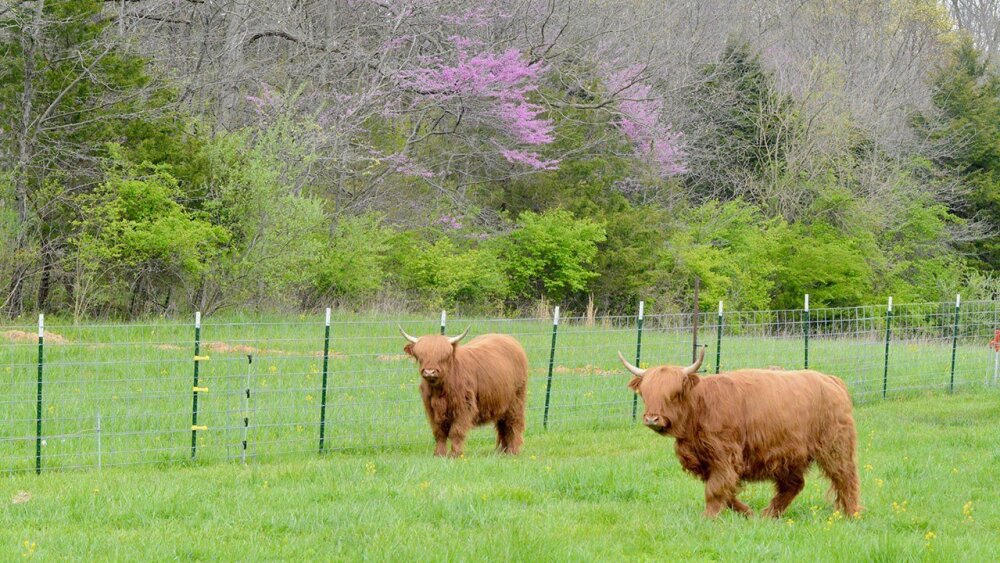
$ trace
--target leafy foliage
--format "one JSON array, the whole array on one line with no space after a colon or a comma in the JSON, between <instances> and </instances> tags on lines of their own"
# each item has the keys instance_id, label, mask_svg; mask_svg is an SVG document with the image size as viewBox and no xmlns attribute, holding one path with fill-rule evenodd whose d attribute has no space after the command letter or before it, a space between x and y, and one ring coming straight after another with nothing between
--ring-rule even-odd
<instances>
[{"instance_id":1,"label":"leafy foliage","mask_svg":"<svg viewBox=\"0 0 1000 563\"><path fill-rule=\"evenodd\" d=\"M963 289L989 295L1000 256L1000 77L971 42L951 31L940 4L913 0L884 15L877 6L806 5L797 13L805 24L835 28L808 35L825 48L793 53L797 37L754 37L738 25L728 41L709 42L679 59L661 30L645 61L630 36L589 32L605 26L557 3L435 2L357 2L335 18L302 17L296 5L277 28L239 34L257 24L240 5L192 2L188 32L203 33L197 58L164 45L156 14L138 5L82 0L13 3L0 14L0 310L16 317L27 308L120 316L231 308L363 307L376 301L413 309L456 307L478 311L528 307L541 298L579 310L588 302L605 311L632 311L640 298L665 311L687 306L693 278L701 277L703 306L725 299L729 308L798 307L805 292L819 305L850 305L894 295L899 300L934 300ZM900 69L880 58L857 57L856 43L899 56ZM619 7L624 14L658 13L654 2ZM185 76L193 59L205 75ZM908 118L880 119L882 110ZM871 105L892 98L899 107Z\"/></svg>"},{"instance_id":2,"label":"leafy foliage","mask_svg":"<svg viewBox=\"0 0 1000 563\"><path fill-rule=\"evenodd\" d=\"M586 289L588 283L599 275L591 269L598 252L598 244L606 239L605 224L586 219L577 219L568 211L557 209L541 214L528 211L520 216L517 229L508 236L504 244L503 252L513 295L520 297L529 297L540 294L551 300L559 301Z\"/></svg>"},{"instance_id":3,"label":"leafy foliage","mask_svg":"<svg viewBox=\"0 0 1000 563\"><path fill-rule=\"evenodd\" d=\"M314 302L319 298L333 299L345 303L363 301L375 295L385 282L387 275L383 265L393 231L383 225L379 215L365 215L356 217L346 217L338 221L334 232L323 244L317 259L311 266L311 292Z\"/></svg>"},{"instance_id":4,"label":"leafy foliage","mask_svg":"<svg viewBox=\"0 0 1000 563\"><path fill-rule=\"evenodd\" d=\"M113 146L108 178L96 191L78 198L82 219L77 223L78 230L73 238L72 261L78 267L77 298L83 300L87 285L101 282L100 278L110 279L109 288L121 290L104 292L101 306L127 310L133 314L155 290L203 274L208 262L221 254L225 245L229 243L229 231L210 223L204 214L190 211L179 202L182 194L175 179L163 167L147 164L135 165L123 159L120 149ZM77 314L90 305L83 301L77 301ZM122 296L129 296L128 308L119 300Z\"/></svg>"},{"instance_id":5,"label":"leafy foliage","mask_svg":"<svg viewBox=\"0 0 1000 563\"><path fill-rule=\"evenodd\" d=\"M487 307L501 303L508 295L508 282L503 272L501 263L494 248L488 245L477 248L461 248L448 237L440 237L432 243L422 239L412 232L398 235L394 241L390 259L394 265L398 282L403 288L416 291L433 307L453 307L457 305Z\"/></svg>"},{"instance_id":6,"label":"leafy foliage","mask_svg":"<svg viewBox=\"0 0 1000 563\"><path fill-rule=\"evenodd\" d=\"M954 203L952 210L964 218L984 220L990 229L1000 228L1000 121L1000 77L973 45L967 38L955 48L948 63L934 79L933 103L940 116L917 116L917 127L929 130L930 139L949 146L935 161L937 167L955 175L968 189L968 197ZM1000 268L1000 244L996 235L971 242L967 247L975 255L978 267L986 270Z\"/></svg>"}]
</instances>

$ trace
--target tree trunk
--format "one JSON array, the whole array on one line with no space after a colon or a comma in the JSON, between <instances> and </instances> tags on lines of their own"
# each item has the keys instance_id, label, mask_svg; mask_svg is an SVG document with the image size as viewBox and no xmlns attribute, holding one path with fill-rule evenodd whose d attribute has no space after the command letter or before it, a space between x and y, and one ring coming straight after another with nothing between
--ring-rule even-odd
<instances>
[{"instance_id":1,"label":"tree trunk","mask_svg":"<svg viewBox=\"0 0 1000 563\"><path fill-rule=\"evenodd\" d=\"M242 66L244 42L246 35L247 20L250 14L249 0L234 0L231 5L231 9L227 15L224 49L222 55L224 66L222 70L225 75L222 94L221 121L223 127L232 131L236 126L236 118L240 100L240 80L242 76Z\"/></svg>"},{"instance_id":2,"label":"tree trunk","mask_svg":"<svg viewBox=\"0 0 1000 563\"><path fill-rule=\"evenodd\" d=\"M35 86L35 57L41 40L44 0L37 0L29 32L21 35L20 40L24 60L19 129L16 133L18 137L18 157L13 176L18 224L13 256L17 257L27 245L28 231L28 169L32 161L34 153L32 121L34 110ZM27 262L22 255L13 272L7 302L8 313L12 318L20 315L23 310L24 283L28 268Z\"/></svg>"},{"instance_id":3,"label":"tree trunk","mask_svg":"<svg viewBox=\"0 0 1000 563\"><path fill-rule=\"evenodd\" d=\"M46 307L46 303L50 292L51 282L52 259L51 252L47 245L43 245L41 256L42 261L41 268L41 277L39 283L37 298L37 311L44 311Z\"/></svg>"}]
</instances>

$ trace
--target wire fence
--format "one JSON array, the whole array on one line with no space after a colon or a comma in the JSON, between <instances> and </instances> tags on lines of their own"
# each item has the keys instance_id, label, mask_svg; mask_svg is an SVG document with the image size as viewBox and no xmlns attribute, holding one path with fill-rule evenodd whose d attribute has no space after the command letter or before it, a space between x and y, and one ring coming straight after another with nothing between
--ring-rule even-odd
<instances>
[{"instance_id":1,"label":"wire fence","mask_svg":"<svg viewBox=\"0 0 1000 563\"><path fill-rule=\"evenodd\" d=\"M0 327L0 473L89 467L248 460L325 451L434 446L417 389L419 378L395 325L417 335L441 332L445 320L366 320L329 318L329 314L286 322L158 322L149 324L20 326ZM807 367L844 378L857 404L929 390L948 391L997 383L997 355L990 343L999 327L997 301L743 312L700 312L696 341L692 314L512 319L449 319L449 334L472 326L470 337L494 331L515 336L529 356L528 433L630 423L638 407L616 355L617 350L641 365L690 363L694 344L708 346L703 373L753 367L796 369ZM491 431L472 433L470 444L493 442Z\"/></svg>"}]
</instances>

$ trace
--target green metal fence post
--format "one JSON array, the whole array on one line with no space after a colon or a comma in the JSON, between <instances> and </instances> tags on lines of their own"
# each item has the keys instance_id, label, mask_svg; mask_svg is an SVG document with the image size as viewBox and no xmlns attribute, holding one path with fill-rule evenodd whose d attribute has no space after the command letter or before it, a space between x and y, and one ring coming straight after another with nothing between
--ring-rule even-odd
<instances>
[{"instance_id":1,"label":"green metal fence post","mask_svg":"<svg viewBox=\"0 0 1000 563\"><path fill-rule=\"evenodd\" d=\"M35 464L36 474L40 474L41 470L42 425L43 401L43 362L44 356L43 352L44 344L44 314L39 314L38 325L37 387L36 398L36 447Z\"/></svg>"},{"instance_id":2,"label":"green metal fence post","mask_svg":"<svg viewBox=\"0 0 1000 563\"><path fill-rule=\"evenodd\" d=\"M805 294L804 311L804 369L809 369L809 347L810 325L809 294Z\"/></svg>"},{"instance_id":3,"label":"green metal fence post","mask_svg":"<svg viewBox=\"0 0 1000 563\"><path fill-rule=\"evenodd\" d=\"M559 306L556 306L554 310L552 335L548 371L543 418L543 429L547 430L547 426L549 410L553 371L557 332L559 320Z\"/></svg>"},{"instance_id":4,"label":"green metal fence post","mask_svg":"<svg viewBox=\"0 0 1000 563\"><path fill-rule=\"evenodd\" d=\"M197 423L199 384L199 364L201 360L200 350L201 314L199 310L195 316L194 355L192 398L192 415L191 438L191 457L194 458L196 454L197 444L197 431L198 427Z\"/></svg>"},{"instance_id":5,"label":"green metal fence post","mask_svg":"<svg viewBox=\"0 0 1000 563\"><path fill-rule=\"evenodd\" d=\"M327 393L328 367L331 317L331 309L326 307L325 318L324 341L322 371L321 408L319 442L319 453L322 454L324 450L325 426L325 420Z\"/></svg>"},{"instance_id":6,"label":"green metal fence post","mask_svg":"<svg viewBox=\"0 0 1000 563\"><path fill-rule=\"evenodd\" d=\"M642 333L644 314L644 301L640 301L639 306L637 324L637 336L636 359L635 365L639 368L641 360L641 351ZM638 395L633 392L632 413L633 422L635 422L637 417L637 401Z\"/></svg>"},{"instance_id":7,"label":"green metal fence post","mask_svg":"<svg viewBox=\"0 0 1000 563\"><path fill-rule=\"evenodd\" d=\"M882 394L884 400L887 396L887 382L889 358L891 334L892 306L893 299L891 295L888 299L888 305L886 313L886 326L885 341L884 366Z\"/></svg>"},{"instance_id":8,"label":"green metal fence post","mask_svg":"<svg viewBox=\"0 0 1000 563\"><path fill-rule=\"evenodd\" d=\"M441 335L445 335L446 329L446 311L442 309L441 313L440 324L440 333Z\"/></svg>"},{"instance_id":9,"label":"green metal fence post","mask_svg":"<svg viewBox=\"0 0 1000 563\"><path fill-rule=\"evenodd\" d=\"M949 393L953 393L954 387L954 381L957 345L959 324L960 308L961 297L959 293L956 297L953 330L953 342L951 360L951 370L949 389Z\"/></svg>"},{"instance_id":10,"label":"green metal fence post","mask_svg":"<svg viewBox=\"0 0 1000 563\"><path fill-rule=\"evenodd\" d=\"M246 375L246 383L243 400L244 404L243 428L242 437L242 462L245 466L248 447L249 415L250 411L251 381L251 373L253 358L253 354L247 354L248 363Z\"/></svg>"},{"instance_id":11,"label":"green metal fence post","mask_svg":"<svg viewBox=\"0 0 1000 563\"><path fill-rule=\"evenodd\" d=\"M717 324L717 347L716 352L715 373L720 374L721 352L721 345L723 325L723 301L719 301Z\"/></svg>"}]
</instances>

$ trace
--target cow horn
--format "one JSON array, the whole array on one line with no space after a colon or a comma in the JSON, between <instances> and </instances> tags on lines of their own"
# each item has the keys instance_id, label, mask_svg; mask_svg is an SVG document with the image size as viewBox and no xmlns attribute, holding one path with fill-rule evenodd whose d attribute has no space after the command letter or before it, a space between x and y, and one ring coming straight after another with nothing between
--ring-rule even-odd
<instances>
[{"instance_id":1,"label":"cow horn","mask_svg":"<svg viewBox=\"0 0 1000 563\"><path fill-rule=\"evenodd\" d=\"M644 376L647 370L639 368L629 363L623 356L619 350L618 356L625 368L635 376L640 378Z\"/></svg>"},{"instance_id":2,"label":"cow horn","mask_svg":"<svg viewBox=\"0 0 1000 563\"><path fill-rule=\"evenodd\" d=\"M448 337L449 343L454 345L464 338L468 333L472 326L468 326L460 335L453 337Z\"/></svg>"},{"instance_id":3,"label":"cow horn","mask_svg":"<svg viewBox=\"0 0 1000 563\"><path fill-rule=\"evenodd\" d=\"M418 340L419 339L408 334L404 331L400 325L397 325L398 328L403 337L407 339L410 343L416 344Z\"/></svg>"},{"instance_id":4,"label":"cow horn","mask_svg":"<svg viewBox=\"0 0 1000 563\"><path fill-rule=\"evenodd\" d=\"M705 353L705 349L703 346L700 350L698 358L695 363L690 366L686 367L683 371L685 375L689 375L693 374L697 372L701 366L704 358Z\"/></svg>"}]
</instances>

